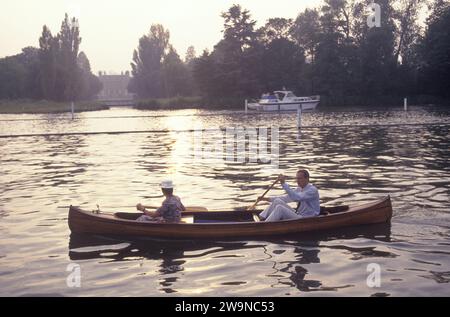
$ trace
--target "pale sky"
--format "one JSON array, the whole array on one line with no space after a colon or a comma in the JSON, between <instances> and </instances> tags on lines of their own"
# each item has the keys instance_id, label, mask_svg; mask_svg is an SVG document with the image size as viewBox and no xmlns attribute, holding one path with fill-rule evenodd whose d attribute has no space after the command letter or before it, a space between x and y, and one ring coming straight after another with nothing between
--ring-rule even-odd
<instances>
[{"instance_id":1,"label":"pale sky","mask_svg":"<svg viewBox=\"0 0 450 317\"><path fill-rule=\"evenodd\" d=\"M267 19L274 17L294 18L306 8L317 7L322 1L316 0L153 0L0 0L0 57L18 54L22 48L28 46L38 47L43 24L49 26L53 35L59 32L65 12L79 19L82 41L80 49L86 53L91 63L92 69L96 74L99 70L118 73L129 69L133 51L138 45L139 38L148 32L152 24L160 23L170 31L170 42L183 60L189 45L194 45L198 56L206 47L210 50L222 37L223 20L220 16L221 12L227 11L233 4L239 4L244 8L249 10L258 27L264 25Z\"/></svg>"}]
</instances>

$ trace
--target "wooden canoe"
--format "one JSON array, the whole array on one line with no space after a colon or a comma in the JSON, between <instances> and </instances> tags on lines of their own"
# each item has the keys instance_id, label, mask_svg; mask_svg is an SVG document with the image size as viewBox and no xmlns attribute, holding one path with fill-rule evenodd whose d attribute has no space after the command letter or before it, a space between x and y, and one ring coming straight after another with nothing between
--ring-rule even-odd
<instances>
[{"instance_id":1,"label":"wooden canoe","mask_svg":"<svg viewBox=\"0 0 450 317\"><path fill-rule=\"evenodd\" d=\"M183 213L182 222L176 223L138 222L134 220L143 213L126 213L120 212L113 214L105 214L84 210L78 207L70 206L68 220L70 230L74 233L86 233L106 235L134 236L181 239L212 238L267 237L277 235L326 230L350 226L391 222L392 208L390 197L386 197L369 203L328 210L333 213L322 214L316 217L293 220L286 220L275 222L268 222L260 221L256 215L262 210L251 211L229 211L189 212Z\"/></svg>"}]
</instances>

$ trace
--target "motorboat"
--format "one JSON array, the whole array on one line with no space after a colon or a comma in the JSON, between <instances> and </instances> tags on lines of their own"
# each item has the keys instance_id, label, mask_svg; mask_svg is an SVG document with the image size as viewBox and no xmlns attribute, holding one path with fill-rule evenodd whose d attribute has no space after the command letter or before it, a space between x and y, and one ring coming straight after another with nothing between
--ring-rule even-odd
<instances>
[{"instance_id":1,"label":"motorboat","mask_svg":"<svg viewBox=\"0 0 450 317\"><path fill-rule=\"evenodd\" d=\"M295 95L292 91L285 90L281 90L268 94L263 94L261 98L256 102L246 104L249 110L264 111L296 111L300 109L302 111L308 111L313 110L317 107L320 102L320 96L299 97Z\"/></svg>"}]
</instances>

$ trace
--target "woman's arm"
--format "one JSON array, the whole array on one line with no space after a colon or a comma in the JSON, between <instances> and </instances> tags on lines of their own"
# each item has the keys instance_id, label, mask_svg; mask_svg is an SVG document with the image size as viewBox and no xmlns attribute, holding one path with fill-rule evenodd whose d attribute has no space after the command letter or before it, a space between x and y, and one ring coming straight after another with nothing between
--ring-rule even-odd
<instances>
[{"instance_id":1,"label":"woman's arm","mask_svg":"<svg viewBox=\"0 0 450 317\"><path fill-rule=\"evenodd\" d=\"M177 196L175 196L178 201L180 205L179 208L180 206L181 211L186 211L186 209L184 205L181 201L181 199Z\"/></svg>"},{"instance_id":2,"label":"woman's arm","mask_svg":"<svg viewBox=\"0 0 450 317\"><path fill-rule=\"evenodd\" d=\"M143 210L142 210L144 214L151 217L155 217L159 216L158 212L155 212L149 211L144 208Z\"/></svg>"},{"instance_id":3,"label":"woman's arm","mask_svg":"<svg viewBox=\"0 0 450 317\"><path fill-rule=\"evenodd\" d=\"M159 215L157 210L156 212L149 211L140 203L139 202L136 206L136 209L143 212L146 215L152 217L157 217Z\"/></svg>"}]
</instances>

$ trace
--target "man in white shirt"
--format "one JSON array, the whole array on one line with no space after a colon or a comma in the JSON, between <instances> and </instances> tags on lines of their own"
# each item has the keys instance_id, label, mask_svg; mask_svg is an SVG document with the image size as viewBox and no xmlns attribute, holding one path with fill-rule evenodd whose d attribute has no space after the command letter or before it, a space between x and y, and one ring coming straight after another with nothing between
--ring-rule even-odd
<instances>
[{"instance_id":1,"label":"man in white shirt","mask_svg":"<svg viewBox=\"0 0 450 317\"><path fill-rule=\"evenodd\" d=\"M266 221L275 221L293 219L297 219L309 217L314 217L320 215L320 202L319 193L316 187L309 183L309 171L301 169L297 172L296 177L298 188L293 191L286 182L286 176L282 175L277 176L280 182L287 195L278 197L266 198L259 198L260 201L267 201L272 203L264 211L258 216ZM291 202L298 202L297 208L295 210L287 204Z\"/></svg>"}]
</instances>

